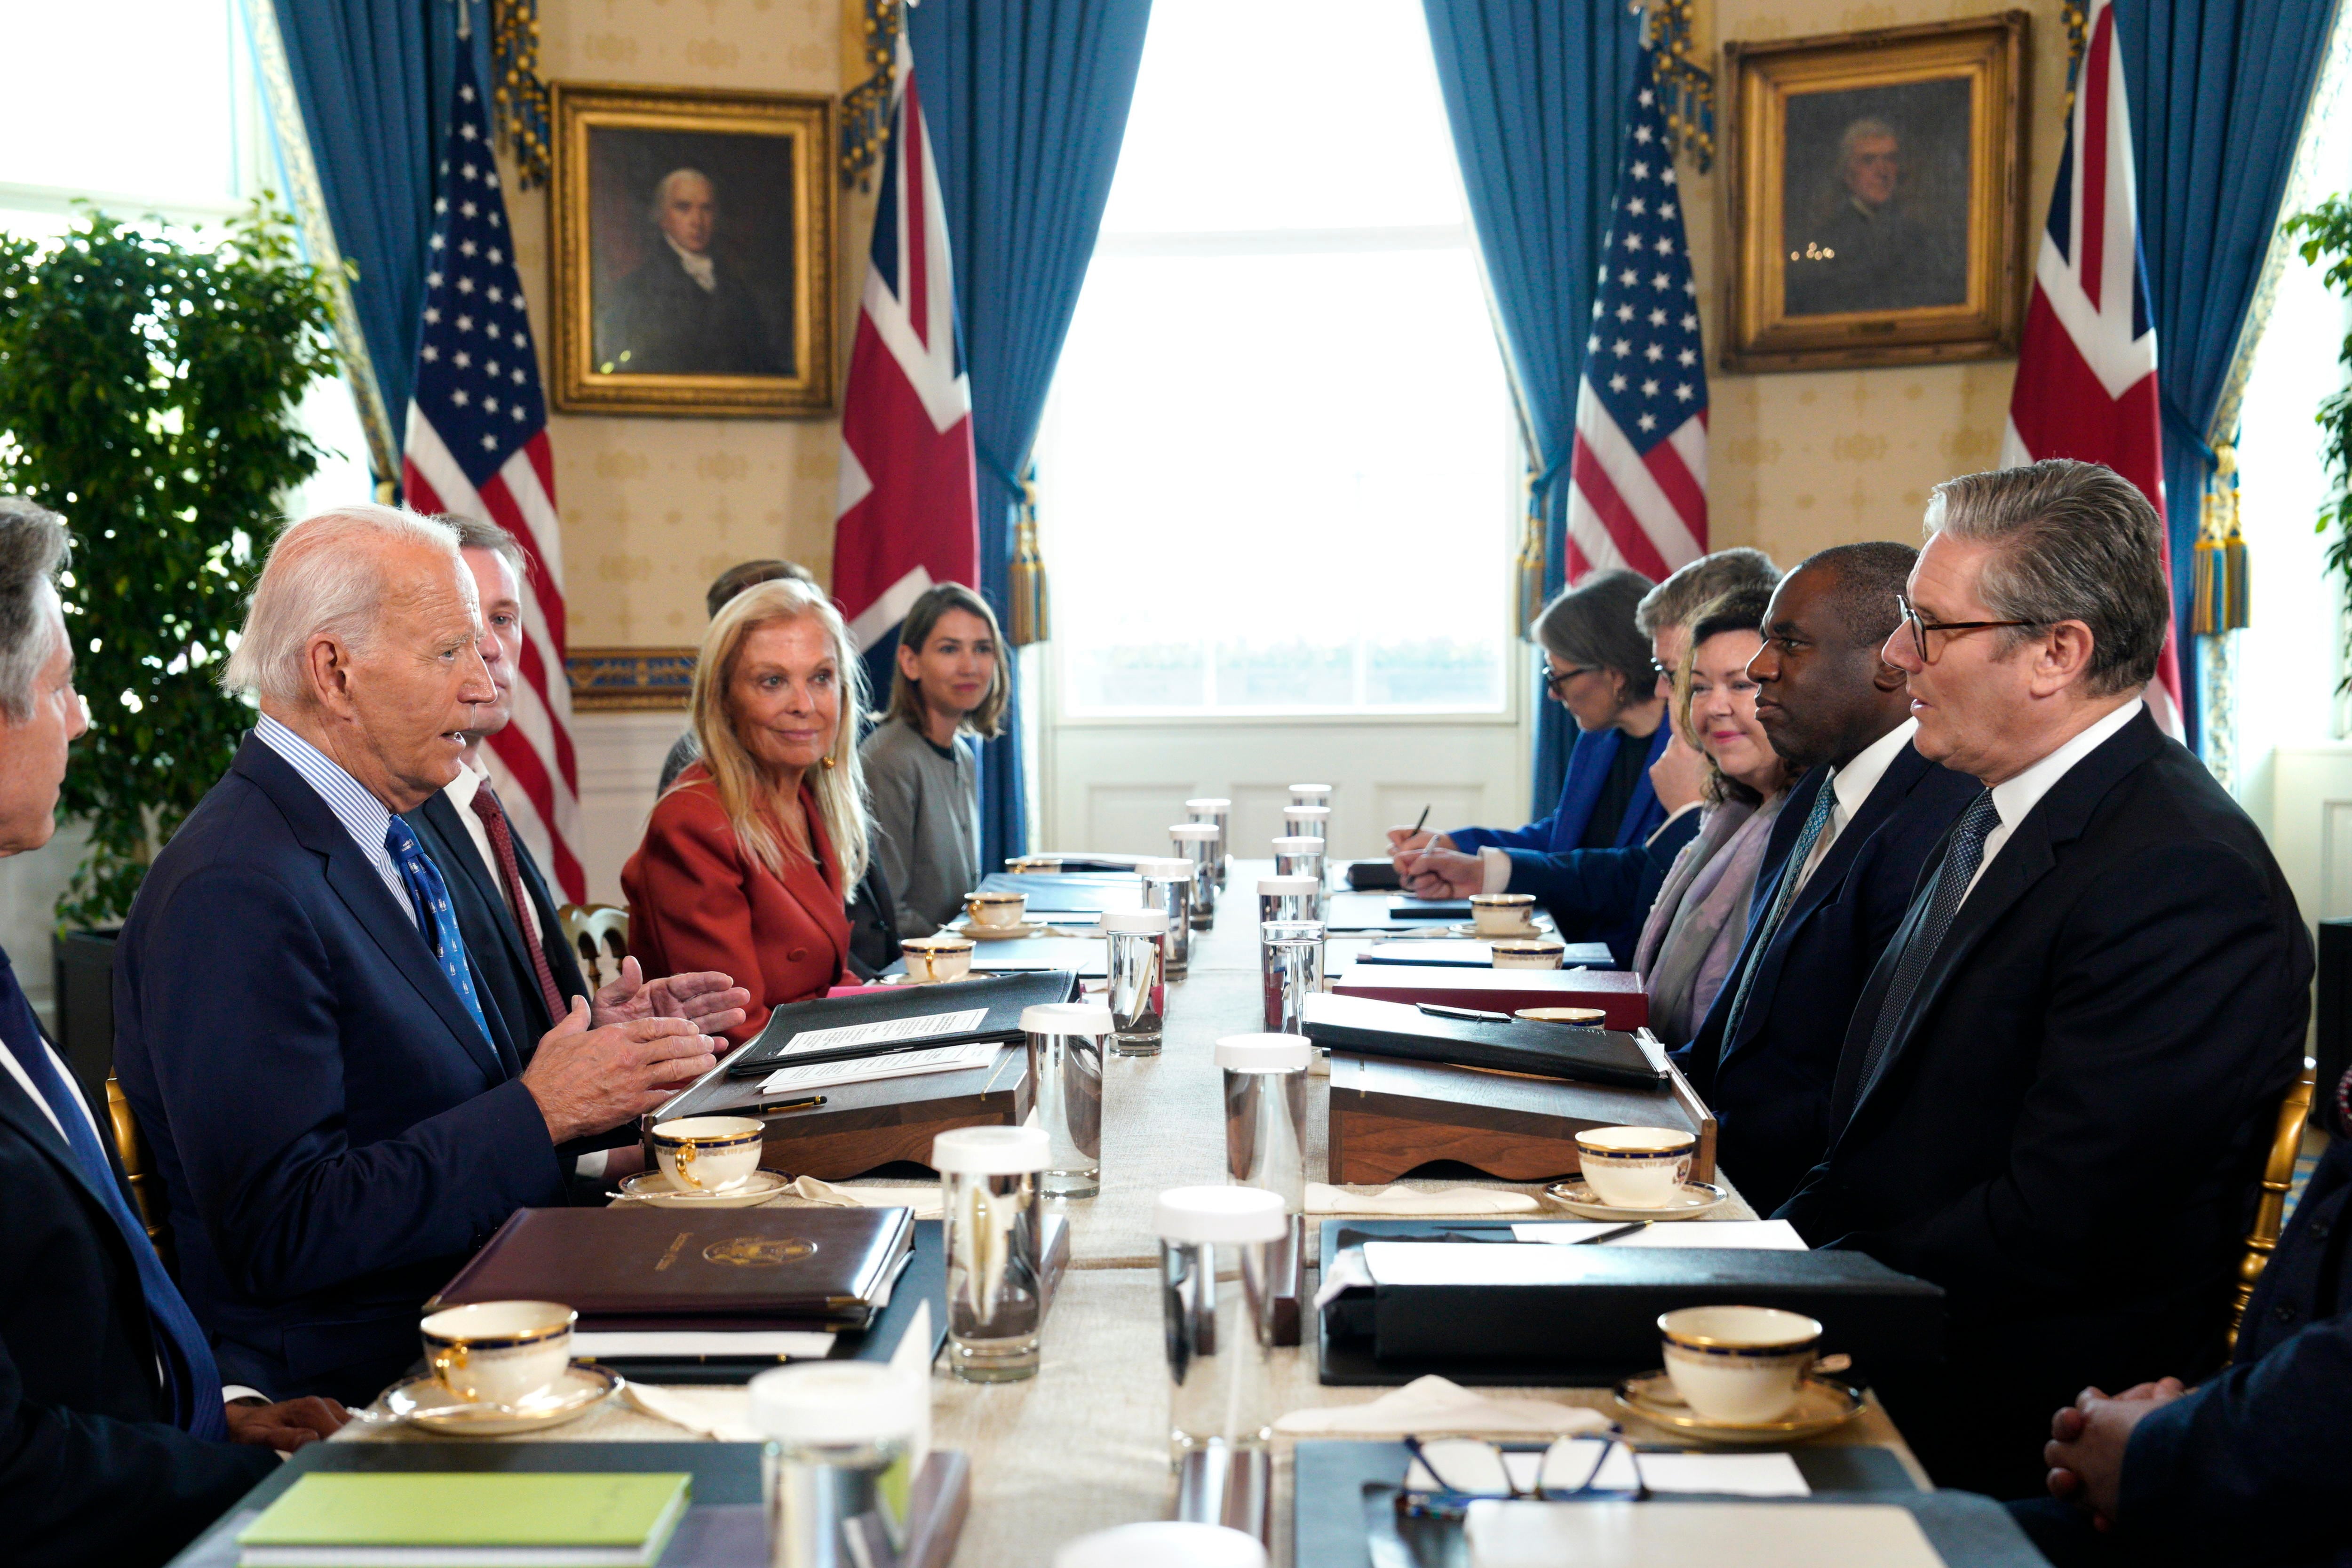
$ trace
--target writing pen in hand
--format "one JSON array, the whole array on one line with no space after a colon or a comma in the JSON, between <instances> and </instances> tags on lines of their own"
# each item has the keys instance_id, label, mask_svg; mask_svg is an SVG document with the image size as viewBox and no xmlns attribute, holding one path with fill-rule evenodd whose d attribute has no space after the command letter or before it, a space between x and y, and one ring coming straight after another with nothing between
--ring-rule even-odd
<instances>
[{"instance_id":1,"label":"writing pen in hand","mask_svg":"<svg viewBox=\"0 0 2352 1568\"><path fill-rule=\"evenodd\" d=\"M1426 804L1416 822L1406 837L1408 844L1412 837L1418 836L1425 825L1433 806Z\"/></svg>"}]
</instances>

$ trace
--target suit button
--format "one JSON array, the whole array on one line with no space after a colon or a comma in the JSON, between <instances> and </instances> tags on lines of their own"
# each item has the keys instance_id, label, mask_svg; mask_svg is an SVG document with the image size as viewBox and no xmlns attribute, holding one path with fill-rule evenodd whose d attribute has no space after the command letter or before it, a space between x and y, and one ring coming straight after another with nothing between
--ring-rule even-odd
<instances>
[{"instance_id":1,"label":"suit button","mask_svg":"<svg viewBox=\"0 0 2352 1568\"><path fill-rule=\"evenodd\" d=\"M2281 1304L2273 1308L2273 1316L2280 1323L2291 1323L2295 1320L2297 1313L2295 1307L2286 1304Z\"/></svg>"},{"instance_id":2,"label":"suit button","mask_svg":"<svg viewBox=\"0 0 2352 1568\"><path fill-rule=\"evenodd\" d=\"M796 947L788 951L787 957L788 962L796 963L804 961L808 955L808 950L804 947Z\"/></svg>"}]
</instances>

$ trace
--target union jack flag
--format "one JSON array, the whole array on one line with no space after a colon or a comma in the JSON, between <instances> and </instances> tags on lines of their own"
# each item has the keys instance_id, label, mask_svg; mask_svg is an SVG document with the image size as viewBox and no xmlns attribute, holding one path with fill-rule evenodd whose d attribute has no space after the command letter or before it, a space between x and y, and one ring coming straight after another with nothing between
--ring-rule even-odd
<instances>
[{"instance_id":1,"label":"union jack flag","mask_svg":"<svg viewBox=\"0 0 2352 1568\"><path fill-rule=\"evenodd\" d=\"M1578 398L1569 504L1567 577L1572 583L1593 569L1629 567L1656 580L1706 552L1706 444L1708 396L1693 278L1671 145L1646 45L1636 80Z\"/></svg>"},{"instance_id":2,"label":"union jack flag","mask_svg":"<svg viewBox=\"0 0 2352 1568\"><path fill-rule=\"evenodd\" d=\"M587 893L579 852L578 787L565 661L565 608L562 590L561 525L556 512L546 411L487 119L468 51L461 50L448 140L439 169L423 330L404 437L402 489L415 510L493 521L513 533L526 556L525 634L509 726L488 739L489 766L503 805L568 900L582 901Z\"/></svg>"},{"instance_id":3,"label":"union jack flag","mask_svg":"<svg viewBox=\"0 0 2352 1568\"><path fill-rule=\"evenodd\" d=\"M2157 342L2137 221L2136 171L2114 11L2107 0L2095 0L2087 21L2067 137L2039 251L2000 461L2004 468L2057 457L2103 463L2139 488L2162 517L2165 509ZM2144 694L2155 718L2175 739L2182 736L2179 669L2173 627L2168 626L2155 681Z\"/></svg>"},{"instance_id":4,"label":"union jack flag","mask_svg":"<svg viewBox=\"0 0 2352 1568\"><path fill-rule=\"evenodd\" d=\"M904 34L898 44L889 148L886 156L860 317L851 353L843 408L841 485L834 563L834 591L877 682L887 682L890 637L914 599L938 581L978 584L977 505L969 384L961 352L943 196Z\"/></svg>"}]
</instances>

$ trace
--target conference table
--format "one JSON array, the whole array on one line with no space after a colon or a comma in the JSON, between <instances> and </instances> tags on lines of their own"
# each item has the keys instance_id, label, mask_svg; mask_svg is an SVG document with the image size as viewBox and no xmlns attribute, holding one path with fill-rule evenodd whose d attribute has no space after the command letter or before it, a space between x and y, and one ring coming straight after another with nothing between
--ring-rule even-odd
<instances>
[{"instance_id":1,"label":"conference table","mask_svg":"<svg viewBox=\"0 0 2352 1568\"><path fill-rule=\"evenodd\" d=\"M1070 1224L1070 1260L1045 1323L1040 1373L1013 1384L971 1385L934 1372L934 1446L962 1451L971 1465L971 1506L954 1561L961 1568L1034 1568L1064 1540L1118 1523L1172 1516L1176 1488L1167 1442L1168 1379L1160 1313L1158 1245L1150 1227L1153 1197L1166 1188L1225 1181L1222 1079L1210 1056L1218 1037L1262 1030L1255 885L1269 863L1236 859L1213 930L1193 933L1188 976L1168 986L1163 1052L1156 1058L1108 1058L1104 1075L1102 1192L1094 1199L1052 1202ZM1390 1390L1318 1384L1313 1345L1275 1352L1276 1404L1282 1412L1364 1403ZM618 1400L533 1440L677 1442L687 1431ZM1813 1443L1879 1445L1925 1489L1928 1479L1874 1398L1855 1419ZM670 1405L725 1431L745 1422L749 1403L741 1388L661 1389ZM1290 1440L1276 1436L1272 1553L1277 1566L1291 1561ZM1480 1390L1484 1394L1554 1399L1618 1414L1608 1388ZM1309 1080L1309 1179L1323 1172L1327 1079ZM337 1441L446 1441L352 1426ZM1333 938L1329 970L1339 972L1363 942ZM1665 1443L1675 1435L1625 1417L1628 1432ZM1755 1218L1735 1192L1715 1218ZM1409 1184L1430 1188L1466 1185L1452 1180ZM1475 1184L1532 1193L1536 1188L1482 1182ZM906 1183L911 1202L926 1184Z\"/></svg>"}]
</instances>

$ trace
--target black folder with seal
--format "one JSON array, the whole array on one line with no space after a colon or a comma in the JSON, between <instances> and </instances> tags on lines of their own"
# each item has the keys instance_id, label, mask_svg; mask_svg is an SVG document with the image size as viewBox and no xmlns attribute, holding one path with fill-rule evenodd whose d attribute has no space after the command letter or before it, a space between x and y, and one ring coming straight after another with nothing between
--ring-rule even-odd
<instances>
[{"instance_id":1,"label":"black folder with seal","mask_svg":"<svg viewBox=\"0 0 2352 1568\"><path fill-rule=\"evenodd\" d=\"M1321 1265L1327 1295L1319 1309L1320 1381L1329 1385L1401 1384L1431 1372L1470 1385L1595 1386L1656 1369L1662 1358L1658 1315L1686 1305L1738 1304L1780 1307L1822 1321L1823 1352L1850 1354L1858 1370L1934 1359L1943 1349L1944 1303L1942 1289L1853 1251L1560 1245L1515 1242L1509 1224L1363 1220L1323 1225ZM1350 1246L1364 1248L1359 1259L1339 1259Z\"/></svg>"},{"instance_id":2,"label":"black folder with seal","mask_svg":"<svg viewBox=\"0 0 2352 1568\"><path fill-rule=\"evenodd\" d=\"M1052 970L791 1003L774 1009L760 1035L728 1063L728 1078L761 1077L782 1068L979 1041L1014 1042L1021 1040L1020 1016L1027 1006L1072 1001L1078 995L1078 975L1068 971ZM848 1030L840 1042L806 1049L793 1049L795 1041L819 1031ZM925 1028L918 1020L950 1020L948 1026Z\"/></svg>"},{"instance_id":3,"label":"black folder with seal","mask_svg":"<svg viewBox=\"0 0 2352 1568\"><path fill-rule=\"evenodd\" d=\"M1633 1089L1665 1089L1668 1074L1631 1034L1602 1029L1568 1028L1553 1023L1520 1020L1503 1013L1427 1004L1416 1005L1328 994L1311 994L1306 1000L1304 1032L1308 1039L1328 1050L1483 1068Z\"/></svg>"}]
</instances>

